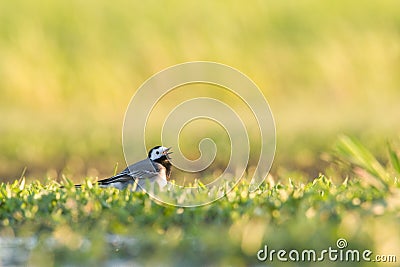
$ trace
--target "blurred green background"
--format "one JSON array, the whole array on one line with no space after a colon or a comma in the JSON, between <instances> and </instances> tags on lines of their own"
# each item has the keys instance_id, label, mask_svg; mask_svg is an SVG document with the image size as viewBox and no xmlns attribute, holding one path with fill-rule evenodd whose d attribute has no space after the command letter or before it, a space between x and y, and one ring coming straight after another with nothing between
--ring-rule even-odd
<instances>
[{"instance_id":1,"label":"blurred green background","mask_svg":"<svg viewBox=\"0 0 400 267\"><path fill-rule=\"evenodd\" d=\"M382 140L398 138L400 111L400 1L373 1L329 2L313 0L307 1L264 1L242 2L154 1L16 1L1 1L0 9L0 180L5 181L18 179L26 166L26 177L38 179L46 178L59 179L63 174L78 182L86 176L103 177L113 174L115 165L121 170L125 165L121 144L122 124L126 108L136 89L150 76L167 67L183 62L199 60L214 61L229 65L245 73L258 85L269 102L275 118L277 130L277 152L271 174L281 176L305 173L311 178L317 176L331 159L326 154L339 133L358 135L369 147L379 151Z\"/></svg>"}]
</instances>

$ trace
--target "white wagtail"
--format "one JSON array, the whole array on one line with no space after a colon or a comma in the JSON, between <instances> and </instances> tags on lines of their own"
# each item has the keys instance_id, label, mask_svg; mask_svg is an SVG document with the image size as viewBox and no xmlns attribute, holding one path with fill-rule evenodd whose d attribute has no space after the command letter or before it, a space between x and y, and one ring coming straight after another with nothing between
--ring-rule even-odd
<instances>
[{"instance_id":1,"label":"white wagtail","mask_svg":"<svg viewBox=\"0 0 400 267\"><path fill-rule=\"evenodd\" d=\"M171 164L169 155L171 154L170 149L162 146L157 146L148 151L148 158L128 166L126 169L112 177L98 181L99 187L114 187L118 189L123 189L132 184L137 183L136 191L140 191L146 188L147 183L153 184L157 182L160 188L165 186L170 179L171 169ZM80 187L80 185L76 185L76 187Z\"/></svg>"}]
</instances>

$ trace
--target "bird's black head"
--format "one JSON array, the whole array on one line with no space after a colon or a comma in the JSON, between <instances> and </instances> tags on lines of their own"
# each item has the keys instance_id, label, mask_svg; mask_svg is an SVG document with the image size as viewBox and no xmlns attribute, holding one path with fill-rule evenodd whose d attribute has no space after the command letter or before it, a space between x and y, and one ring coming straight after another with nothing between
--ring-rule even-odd
<instances>
[{"instance_id":1,"label":"bird's black head","mask_svg":"<svg viewBox=\"0 0 400 267\"><path fill-rule=\"evenodd\" d=\"M156 162L162 163L160 162L165 161L169 161L170 159L169 154L171 154L170 149L172 148L168 148L161 146L156 146L150 150L148 154L148 158Z\"/></svg>"}]
</instances>

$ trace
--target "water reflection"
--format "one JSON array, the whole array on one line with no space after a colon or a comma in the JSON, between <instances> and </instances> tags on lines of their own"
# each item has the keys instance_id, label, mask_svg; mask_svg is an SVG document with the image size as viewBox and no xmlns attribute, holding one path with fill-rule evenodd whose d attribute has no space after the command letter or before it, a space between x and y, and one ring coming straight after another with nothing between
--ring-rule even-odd
<instances>
[{"instance_id":1,"label":"water reflection","mask_svg":"<svg viewBox=\"0 0 400 267\"><path fill-rule=\"evenodd\" d=\"M36 265L32 260L32 254L38 246L43 245L47 247L51 252L51 248L58 247L54 238L48 238L43 242L39 242L37 237L0 237L0 267L7 267ZM136 267L138 262L132 262L132 257L126 257L129 256L135 256L133 255L125 255L124 251L131 250L127 248L132 248L138 245L138 240L133 237L118 235L113 235L109 234L104 237L104 242L108 249L115 252L115 257L105 259L101 266L132 266L133 263ZM92 249L92 244L89 239L84 239L84 250ZM60 264L71 266L67 261ZM84 251L77 251L78 254ZM134 254L133 252L128 254Z\"/></svg>"}]
</instances>

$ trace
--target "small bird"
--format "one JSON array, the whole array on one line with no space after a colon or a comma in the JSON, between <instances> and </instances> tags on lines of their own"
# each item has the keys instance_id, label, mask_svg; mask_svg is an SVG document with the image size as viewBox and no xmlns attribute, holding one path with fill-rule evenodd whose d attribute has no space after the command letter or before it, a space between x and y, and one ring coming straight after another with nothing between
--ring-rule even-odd
<instances>
[{"instance_id":1,"label":"small bird","mask_svg":"<svg viewBox=\"0 0 400 267\"><path fill-rule=\"evenodd\" d=\"M170 179L171 169L172 164L171 164L169 155L174 153L170 151L171 147L167 148L162 146L157 146L148 151L148 158L128 166L126 169L112 177L98 181L99 187L114 187L118 189L123 189L132 184L137 183L136 191L141 191L147 188L144 186L148 183L153 186L157 182L160 188L164 187ZM76 185L76 187L80 187L80 185Z\"/></svg>"}]
</instances>

